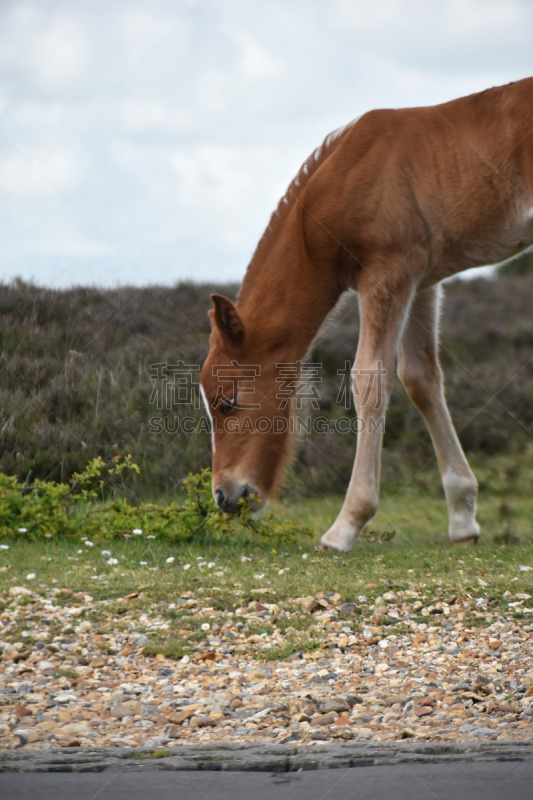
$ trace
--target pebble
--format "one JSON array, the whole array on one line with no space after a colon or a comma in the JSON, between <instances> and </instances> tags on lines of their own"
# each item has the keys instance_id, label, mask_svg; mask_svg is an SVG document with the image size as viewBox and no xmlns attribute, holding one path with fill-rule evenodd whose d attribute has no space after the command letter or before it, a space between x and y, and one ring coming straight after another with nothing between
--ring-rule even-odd
<instances>
[{"instance_id":1,"label":"pebble","mask_svg":"<svg viewBox=\"0 0 533 800\"><path fill-rule=\"evenodd\" d=\"M422 590L387 592L374 600L358 597L358 605L343 600L336 592L286 600L276 595L276 604L254 601L233 611L217 611L214 600L189 591L175 603L189 614L209 619L210 628L204 643L192 644L190 654L177 660L141 653L155 632L161 637L170 628L157 603L150 603L117 619L108 600L95 603L90 595L12 587L2 599L0 651L0 749L45 749L60 746L177 746L180 742L193 743L245 740L301 744L309 741L414 739L452 742L473 739L523 740L533 738L533 627L527 618L519 620L486 610L489 606L469 597L425 596ZM283 646L291 626L297 627L298 620L311 622L321 643L317 650L296 651L283 661L261 660L262 649ZM247 624L268 625L272 633L247 633ZM54 605L60 594L69 605ZM285 621L278 630L274 620Z\"/></svg>"}]
</instances>

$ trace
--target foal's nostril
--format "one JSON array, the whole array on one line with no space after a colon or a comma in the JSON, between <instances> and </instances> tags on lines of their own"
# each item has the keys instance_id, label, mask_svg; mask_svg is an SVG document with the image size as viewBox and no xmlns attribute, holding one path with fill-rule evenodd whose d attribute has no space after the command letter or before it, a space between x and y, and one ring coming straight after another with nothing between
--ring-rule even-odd
<instances>
[{"instance_id":1,"label":"foal's nostril","mask_svg":"<svg viewBox=\"0 0 533 800\"><path fill-rule=\"evenodd\" d=\"M215 491L215 499L216 503L220 510L221 509L222 509L226 500L226 496L225 492L221 489L220 488Z\"/></svg>"}]
</instances>

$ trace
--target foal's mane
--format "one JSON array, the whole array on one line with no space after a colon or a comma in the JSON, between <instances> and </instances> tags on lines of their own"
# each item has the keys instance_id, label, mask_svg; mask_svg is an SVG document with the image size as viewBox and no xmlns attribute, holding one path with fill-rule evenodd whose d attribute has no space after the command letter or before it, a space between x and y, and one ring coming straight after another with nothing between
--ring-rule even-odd
<instances>
[{"instance_id":1,"label":"foal's mane","mask_svg":"<svg viewBox=\"0 0 533 800\"><path fill-rule=\"evenodd\" d=\"M249 268L260 260L262 255L268 247L273 238L282 226L301 193L311 178L328 157L332 154L338 145L343 134L354 125L357 119L329 133L324 140L310 155L302 165L275 209L250 261Z\"/></svg>"}]
</instances>

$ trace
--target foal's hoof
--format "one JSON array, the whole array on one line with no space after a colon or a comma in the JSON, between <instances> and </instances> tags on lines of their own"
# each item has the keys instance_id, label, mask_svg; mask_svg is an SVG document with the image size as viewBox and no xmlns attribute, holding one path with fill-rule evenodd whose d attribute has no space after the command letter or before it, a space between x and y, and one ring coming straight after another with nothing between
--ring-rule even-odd
<instances>
[{"instance_id":1,"label":"foal's hoof","mask_svg":"<svg viewBox=\"0 0 533 800\"><path fill-rule=\"evenodd\" d=\"M454 542L454 545L460 547L466 548L472 545L477 545L479 537L480 536L472 536L472 537Z\"/></svg>"},{"instance_id":2,"label":"foal's hoof","mask_svg":"<svg viewBox=\"0 0 533 800\"><path fill-rule=\"evenodd\" d=\"M324 544L320 544L314 547L315 551L321 553L336 553L340 552L340 551L333 547L329 545Z\"/></svg>"}]
</instances>

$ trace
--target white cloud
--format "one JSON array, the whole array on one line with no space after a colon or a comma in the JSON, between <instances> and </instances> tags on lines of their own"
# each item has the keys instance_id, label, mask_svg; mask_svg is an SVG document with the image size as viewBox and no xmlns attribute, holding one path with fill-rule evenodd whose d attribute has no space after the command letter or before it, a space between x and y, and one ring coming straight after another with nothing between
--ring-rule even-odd
<instances>
[{"instance_id":1,"label":"white cloud","mask_svg":"<svg viewBox=\"0 0 533 800\"><path fill-rule=\"evenodd\" d=\"M184 278L239 279L278 199L303 160L328 132L373 107L417 105L439 102L533 73L530 37L533 24L533 7L525 0L449 0L428 5L427 0L338 0L326 4L319 0L273 0L265 6L238 0L219 0L196 7L196 0L157 0L149 6L138 0L93 5L12 0L0 6L0 66L3 76L0 98L0 275L32 277L44 283L66 285L73 282L142 283L147 278L169 282ZM31 170L22 156L37 165L57 191Z\"/></svg>"},{"instance_id":2,"label":"white cloud","mask_svg":"<svg viewBox=\"0 0 533 800\"><path fill-rule=\"evenodd\" d=\"M88 45L81 21L76 20L68 11L52 7L48 12L39 4L24 3L20 5L10 3L2 10L3 34L0 41L0 63L29 90L36 93L41 92L48 96L59 93L76 85L84 76L87 65Z\"/></svg>"},{"instance_id":3,"label":"white cloud","mask_svg":"<svg viewBox=\"0 0 533 800\"><path fill-rule=\"evenodd\" d=\"M180 133L189 128L192 122L191 112L162 100L141 99L131 98L120 103L119 112L124 131L128 130L137 133L150 133L155 135Z\"/></svg>"}]
</instances>

